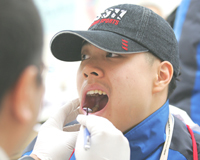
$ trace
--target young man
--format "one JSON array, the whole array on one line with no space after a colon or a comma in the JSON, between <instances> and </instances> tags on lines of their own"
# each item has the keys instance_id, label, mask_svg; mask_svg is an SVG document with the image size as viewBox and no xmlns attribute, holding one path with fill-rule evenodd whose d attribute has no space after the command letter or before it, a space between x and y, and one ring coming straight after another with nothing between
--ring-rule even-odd
<instances>
[{"instance_id":1,"label":"young man","mask_svg":"<svg viewBox=\"0 0 200 160\"><path fill-rule=\"evenodd\" d=\"M1 74L0 83L0 129L1 127L0 136L0 160L8 160L10 156L18 150L26 139L36 122L41 103L44 88L41 75L43 66L42 59L42 54L43 34L41 22L37 9L31 0L0 0L0 76ZM68 153L70 157L75 145L78 132L67 132L63 131L63 125L75 119L79 113L78 110L79 100L74 100L63 108L43 125L43 132L40 132L38 138L40 141L35 146L34 153L39 153L39 158L42 154L42 159L48 159L57 160L66 159ZM128 159L130 154L128 141L118 130L114 129L115 133L117 133L117 139L119 139L121 144L125 143L125 152ZM25 156L19 159L28 160L39 159L35 154L30 156ZM70 128L76 130L77 130L77 126ZM106 123L110 125L107 121Z\"/></svg>"},{"instance_id":2,"label":"young man","mask_svg":"<svg viewBox=\"0 0 200 160\"><path fill-rule=\"evenodd\" d=\"M102 117L102 125L105 117L108 120L119 130L124 133L124 136L128 139L131 151L130 159L135 159L139 160L146 159L166 159L175 160L198 159L200 156L200 137L198 133L193 133L190 128L183 123L178 119L170 114L168 98L176 86L176 78L180 75L179 66L178 45L173 30L165 20L150 10L140 6L129 4L123 4L108 8L99 16L94 21L87 31L63 31L57 34L53 39L51 45L51 51L56 58L66 61L77 61L82 60L77 76L77 85L80 101L80 112L85 114L88 107L91 111L88 116L82 116L78 120L82 125L86 126L91 133L91 150L95 152L94 148L103 149L108 143L101 144L105 138L99 139L100 148L98 148L96 141L93 141L93 137L98 137L92 127L102 127L100 122ZM75 155L70 159L81 159L80 152L85 157L92 152L83 150L81 142L81 131L76 142ZM120 147L120 142L115 144ZM107 152L112 152L112 147ZM94 125L97 119L98 124ZM121 152L115 152L116 155Z\"/></svg>"}]
</instances>

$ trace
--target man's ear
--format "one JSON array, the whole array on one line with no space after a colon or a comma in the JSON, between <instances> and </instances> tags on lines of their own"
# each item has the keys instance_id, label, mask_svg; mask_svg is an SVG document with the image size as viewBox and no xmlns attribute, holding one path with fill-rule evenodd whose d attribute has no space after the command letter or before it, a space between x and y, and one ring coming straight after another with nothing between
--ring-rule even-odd
<instances>
[{"instance_id":1,"label":"man's ear","mask_svg":"<svg viewBox=\"0 0 200 160\"><path fill-rule=\"evenodd\" d=\"M160 63L158 67L157 72L156 78L154 82L154 86L153 91L154 94L163 90L166 88L168 88L168 84L169 84L172 78L173 74L173 67L171 63L167 61L164 61Z\"/></svg>"},{"instance_id":2,"label":"man's ear","mask_svg":"<svg viewBox=\"0 0 200 160\"><path fill-rule=\"evenodd\" d=\"M13 118L15 118L15 120L21 123L26 123L32 120L33 114L33 110L32 100L34 95L36 84L36 78L38 73L38 69L34 66L29 66L23 71L14 87L12 91L12 110L11 110Z\"/></svg>"}]
</instances>

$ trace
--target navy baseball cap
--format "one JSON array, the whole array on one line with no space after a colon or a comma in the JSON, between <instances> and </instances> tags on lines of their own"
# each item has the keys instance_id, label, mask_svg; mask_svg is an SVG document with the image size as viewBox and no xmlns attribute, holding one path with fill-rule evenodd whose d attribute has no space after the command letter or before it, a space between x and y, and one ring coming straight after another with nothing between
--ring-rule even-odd
<instances>
[{"instance_id":1,"label":"navy baseball cap","mask_svg":"<svg viewBox=\"0 0 200 160\"><path fill-rule=\"evenodd\" d=\"M77 61L81 60L81 52L82 44L84 40L101 49L108 52L119 54L130 54L142 52L150 52L160 59L164 61L169 61L173 65L175 76L179 76L179 63L178 44L173 30L170 26L167 21L162 18L151 10L147 8L141 6L130 4L120 4L107 9L96 18L87 31L79 31L65 30L58 33L52 38L51 45L51 50L53 54L57 59L65 61Z\"/></svg>"}]
</instances>

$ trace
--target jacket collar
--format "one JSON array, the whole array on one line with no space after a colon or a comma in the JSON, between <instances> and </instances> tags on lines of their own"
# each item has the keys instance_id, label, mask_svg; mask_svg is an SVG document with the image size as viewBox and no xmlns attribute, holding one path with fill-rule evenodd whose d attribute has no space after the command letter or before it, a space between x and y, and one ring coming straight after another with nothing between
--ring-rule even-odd
<instances>
[{"instance_id":1,"label":"jacket collar","mask_svg":"<svg viewBox=\"0 0 200 160\"><path fill-rule=\"evenodd\" d=\"M165 131L165 127L168 120L169 112L169 102L167 101L163 106L140 123L125 134L125 136L128 140L130 145L131 151L131 159L145 159L158 149L160 145L162 145L165 141L166 136Z\"/></svg>"}]
</instances>

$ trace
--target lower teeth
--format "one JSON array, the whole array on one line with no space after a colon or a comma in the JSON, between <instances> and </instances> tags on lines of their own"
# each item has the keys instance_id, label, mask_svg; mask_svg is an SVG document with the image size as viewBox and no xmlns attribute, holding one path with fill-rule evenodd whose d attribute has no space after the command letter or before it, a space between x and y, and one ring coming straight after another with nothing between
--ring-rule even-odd
<instances>
[{"instance_id":1,"label":"lower teeth","mask_svg":"<svg viewBox=\"0 0 200 160\"><path fill-rule=\"evenodd\" d=\"M99 105L97 103L92 109L92 111L93 113L97 111L98 111Z\"/></svg>"}]
</instances>

